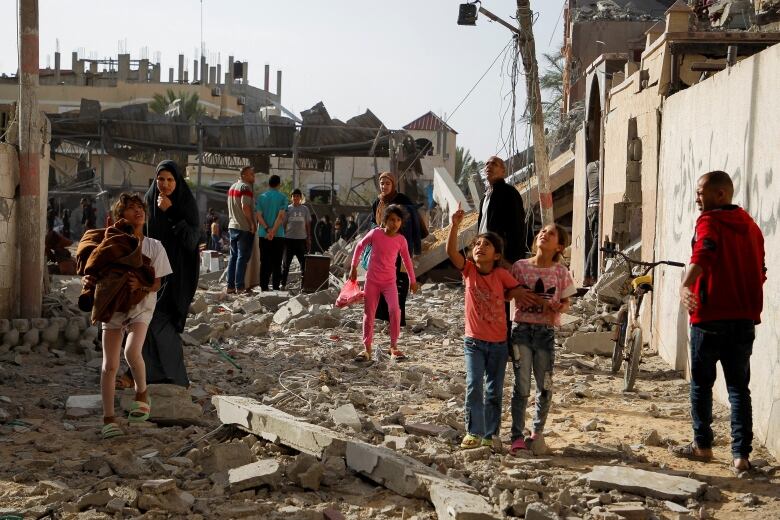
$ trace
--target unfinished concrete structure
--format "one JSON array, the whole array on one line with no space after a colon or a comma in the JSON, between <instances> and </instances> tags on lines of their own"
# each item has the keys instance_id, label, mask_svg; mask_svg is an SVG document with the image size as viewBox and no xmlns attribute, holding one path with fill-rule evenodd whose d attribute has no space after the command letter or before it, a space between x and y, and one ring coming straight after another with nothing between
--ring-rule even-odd
<instances>
[{"instance_id":1,"label":"unfinished concrete structure","mask_svg":"<svg viewBox=\"0 0 780 520\"><path fill-rule=\"evenodd\" d=\"M728 47L736 47L735 61L739 61L780 41L780 34L763 32L699 32L693 30L693 11L681 1L669 9L665 21L657 23L647 31L645 48L639 62L634 62L628 54L614 53L601 56L587 69L586 124L577 136L571 266L575 280L583 281L586 250L585 201L585 166L589 161L601 160L601 194L600 243L608 239L624 247L640 243L642 260L652 259L655 240L656 200L658 165L657 156L664 125L662 114L665 101L669 96L694 85L726 67Z\"/></svg>"}]
</instances>

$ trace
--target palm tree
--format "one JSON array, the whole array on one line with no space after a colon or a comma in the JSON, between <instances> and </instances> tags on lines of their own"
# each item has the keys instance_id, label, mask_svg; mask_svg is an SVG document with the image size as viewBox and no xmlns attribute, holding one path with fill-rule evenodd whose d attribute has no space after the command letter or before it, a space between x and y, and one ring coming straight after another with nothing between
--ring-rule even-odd
<instances>
[{"instance_id":1,"label":"palm tree","mask_svg":"<svg viewBox=\"0 0 780 520\"><path fill-rule=\"evenodd\" d=\"M456 147L455 164L455 179L456 183L464 193L468 193L468 181L484 167L484 163L480 161L476 161L467 149L463 147Z\"/></svg>"},{"instance_id":2,"label":"palm tree","mask_svg":"<svg viewBox=\"0 0 780 520\"><path fill-rule=\"evenodd\" d=\"M197 93L190 94L181 91L177 94L172 89L168 89L165 95L159 94L155 94L149 108L155 113L174 116L182 116L187 121L191 122L195 121L198 117L206 114L206 109L199 105L199 97Z\"/></svg>"}]
</instances>

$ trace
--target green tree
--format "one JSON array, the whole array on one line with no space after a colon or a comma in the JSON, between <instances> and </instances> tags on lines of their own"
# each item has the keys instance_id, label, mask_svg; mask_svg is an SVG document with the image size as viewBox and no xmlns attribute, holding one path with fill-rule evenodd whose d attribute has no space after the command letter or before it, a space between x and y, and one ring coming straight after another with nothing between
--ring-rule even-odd
<instances>
[{"instance_id":1,"label":"green tree","mask_svg":"<svg viewBox=\"0 0 780 520\"><path fill-rule=\"evenodd\" d=\"M456 147L455 162L455 179L456 183L465 194L469 193L468 188L468 182L474 175L478 175L479 171L484 167L483 161L476 161L467 149L463 147Z\"/></svg>"},{"instance_id":2,"label":"green tree","mask_svg":"<svg viewBox=\"0 0 780 520\"><path fill-rule=\"evenodd\" d=\"M547 93L549 97L548 101L543 101L543 107L545 119L545 126L551 129L556 129L560 124L562 115L561 111L563 103L564 90L563 81L563 75L565 64L563 54L559 51L553 54L543 54L544 60L546 65L543 73L540 77L540 88Z\"/></svg>"},{"instance_id":3,"label":"green tree","mask_svg":"<svg viewBox=\"0 0 780 520\"><path fill-rule=\"evenodd\" d=\"M159 114L180 115L189 122L194 122L198 117L206 114L206 109L199 104L199 97L197 93L189 93L182 91L175 93L172 89L168 89L165 95L159 94L154 94L153 99L149 106L150 110Z\"/></svg>"}]
</instances>

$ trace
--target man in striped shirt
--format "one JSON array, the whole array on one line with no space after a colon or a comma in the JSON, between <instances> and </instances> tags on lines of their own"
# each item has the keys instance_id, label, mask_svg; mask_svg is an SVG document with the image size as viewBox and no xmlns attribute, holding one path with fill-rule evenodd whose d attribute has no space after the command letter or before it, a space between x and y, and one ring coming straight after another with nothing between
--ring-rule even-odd
<instances>
[{"instance_id":1,"label":"man in striped shirt","mask_svg":"<svg viewBox=\"0 0 780 520\"><path fill-rule=\"evenodd\" d=\"M253 213L254 199L253 184L255 180L255 172L253 167L247 165L241 169L240 179L229 188L227 202L229 217L230 256L228 265L227 284L227 293L251 293L251 290L245 289L245 275L247 264L251 256L256 225Z\"/></svg>"}]
</instances>

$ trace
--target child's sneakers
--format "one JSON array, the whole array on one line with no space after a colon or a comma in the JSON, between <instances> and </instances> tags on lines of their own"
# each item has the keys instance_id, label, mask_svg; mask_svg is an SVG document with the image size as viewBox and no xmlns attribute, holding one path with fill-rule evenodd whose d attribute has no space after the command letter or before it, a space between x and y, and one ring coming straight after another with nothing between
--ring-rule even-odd
<instances>
[{"instance_id":1,"label":"child's sneakers","mask_svg":"<svg viewBox=\"0 0 780 520\"><path fill-rule=\"evenodd\" d=\"M475 449L485 444L482 444L486 441L493 443L488 439L482 439L478 436L468 433L463 439L460 445L461 449Z\"/></svg>"}]
</instances>

